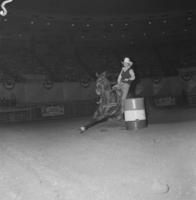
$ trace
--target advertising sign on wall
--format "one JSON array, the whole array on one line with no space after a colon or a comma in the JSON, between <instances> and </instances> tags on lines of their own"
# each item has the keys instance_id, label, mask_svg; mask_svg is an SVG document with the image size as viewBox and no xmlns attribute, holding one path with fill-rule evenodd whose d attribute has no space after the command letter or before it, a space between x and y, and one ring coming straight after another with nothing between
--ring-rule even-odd
<instances>
[{"instance_id":1,"label":"advertising sign on wall","mask_svg":"<svg viewBox=\"0 0 196 200\"><path fill-rule=\"evenodd\" d=\"M46 106L42 106L41 112L43 117L47 117L51 116L51 117L55 116L59 116L64 115L64 106L62 105L49 105L51 106L44 105Z\"/></svg>"},{"instance_id":2,"label":"advertising sign on wall","mask_svg":"<svg viewBox=\"0 0 196 200\"><path fill-rule=\"evenodd\" d=\"M176 98L171 96L168 96L164 97L155 97L154 100L155 106L159 107L166 106L175 106L176 104Z\"/></svg>"}]
</instances>

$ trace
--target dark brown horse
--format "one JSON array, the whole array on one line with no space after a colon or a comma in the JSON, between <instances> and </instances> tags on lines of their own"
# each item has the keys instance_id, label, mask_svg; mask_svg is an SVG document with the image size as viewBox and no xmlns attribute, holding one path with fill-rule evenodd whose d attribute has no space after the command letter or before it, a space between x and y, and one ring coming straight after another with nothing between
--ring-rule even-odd
<instances>
[{"instance_id":1,"label":"dark brown horse","mask_svg":"<svg viewBox=\"0 0 196 200\"><path fill-rule=\"evenodd\" d=\"M106 76L106 72L104 72L99 75L97 75L96 86L96 93L100 98L98 103L98 107L93 116L91 120L85 125L80 127L80 129L81 133L82 133L88 129L90 127L96 124L106 120L110 118L117 118L121 113L121 92L120 88L116 87L111 88L111 84L110 82Z\"/></svg>"}]
</instances>

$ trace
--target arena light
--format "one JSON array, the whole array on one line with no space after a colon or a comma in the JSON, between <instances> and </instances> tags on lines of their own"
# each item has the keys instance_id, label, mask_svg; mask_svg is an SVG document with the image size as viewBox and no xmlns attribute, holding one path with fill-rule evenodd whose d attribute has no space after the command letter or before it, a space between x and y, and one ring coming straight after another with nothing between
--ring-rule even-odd
<instances>
[{"instance_id":1,"label":"arena light","mask_svg":"<svg viewBox=\"0 0 196 200\"><path fill-rule=\"evenodd\" d=\"M30 22L31 26L32 25L35 23L32 19Z\"/></svg>"},{"instance_id":2,"label":"arena light","mask_svg":"<svg viewBox=\"0 0 196 200\"><path fill-rule=\"evenodd\" d=\"M6 8L5 9L6 4L10 3L14 0L6 0L2 2L1 7L2 10L0 11L0 15L4 17L6 16L8 12Z\"/></svg>"},{"instance_id":3,"label":"arena light","mask_svg":"<svg viewBox=\"0 0 196 200\"><path fill-rule=\"evenodd\" d=\"M168 16L169 18L168 14L164 14L162 15L161 16L161 20L163 24L169 23L168 22Z\"/></svg>"},{"instance_id":4,"label":"arena light","mask_svg":"<svg viewBox=\"0 0 196 200\"><path fill-rule=\"evenodd\" d=\"M46 25L49 26L51 25L51 22L47 22Z\"/></svg>"},{"instance_id":5,"label":"arena light","mask_svg":"<svg viewBox=\"0 0 196 200\"><path fill-rule=\"evenodd\" d=\"M18 35L19 38L22 38L23 36L20 32Z\"/></svg>"},{"instance_id":6,"label":"arena light","mask_svg":"<svg viewBox=\"0 0 196 200\"><path fill-rule=\"evenodd\" d=\"M151 25L152 23L152 21L148 21L148 24Z\"/></svg>"},{"instance_id":7,"label":"arena light","mask_svg":"<svg viewBox=\"0 0 196 200\"><path fill-rule=\"evenodd\" d=\"M121 38L125 38L125 35L123 34L121 34Z\"/></svg>"},{"instance_id":8,"label":"arena light","mask_svg":"<svg viewBox=\"0 0 196 200\"><path fill-rule=\"evenodd\" d=\"M134 41L132 41L131 40L130 45L134 45Z\"/></svg>"},{"instance_id":9,"label":"arena light","mask_svg":"<svg viewBox=\"0 0 196 200\"><path fill-rule=\"evenodd\" d=\"M166 19L163 19L162 21L165 25L168 21Z\"/></svg>"},{"instance_id":10,"label":"arena light","mask_svg":"<svg viewBox=\"0 0 196 200\"><path fill-rule=\"evenodd\" d=\"M192 20L192 17L187 17L187 20L190 21Z\"/></svg>"}]
</instances>

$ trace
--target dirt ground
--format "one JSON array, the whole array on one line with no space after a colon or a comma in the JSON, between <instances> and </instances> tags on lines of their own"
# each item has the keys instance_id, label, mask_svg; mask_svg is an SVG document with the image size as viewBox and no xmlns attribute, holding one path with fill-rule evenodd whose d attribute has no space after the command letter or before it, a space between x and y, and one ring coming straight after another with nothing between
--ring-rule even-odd
<instances>
[{"instance_id":1,"label":"dirt ground","mask_svg":"<svg viewBox=\"0 0 196 200\"><path fill-rule=\"evenodd\" d=\"M80 134L78 129L87 119L80 119L58 120L26 123L8 124L2 124L0 127L0 196L2 200L196 200L196 108L190 108L188 109L151 109L149 115L149 123L148 127L135 131L126 130L123 122L114 121L110 121L97 125L90 129L84 134Z\"/></svg>"}]
</instances>

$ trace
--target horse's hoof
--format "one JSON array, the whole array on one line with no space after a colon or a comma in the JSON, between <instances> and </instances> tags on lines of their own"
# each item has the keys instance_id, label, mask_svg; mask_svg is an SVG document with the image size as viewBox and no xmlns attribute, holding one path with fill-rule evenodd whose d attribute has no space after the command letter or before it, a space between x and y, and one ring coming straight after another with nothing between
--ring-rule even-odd
<instances>
[{"instance_id":1,"label":"horse's hoof","mask_svg":"<svg viewBox=\"0 0 196 200\"><path fill-rule=\"evenodd\" d=\"M83 127L80 127L80 133L82 133L86 130L85 127L81 126Z\"/></svg>"}]
</instances>

